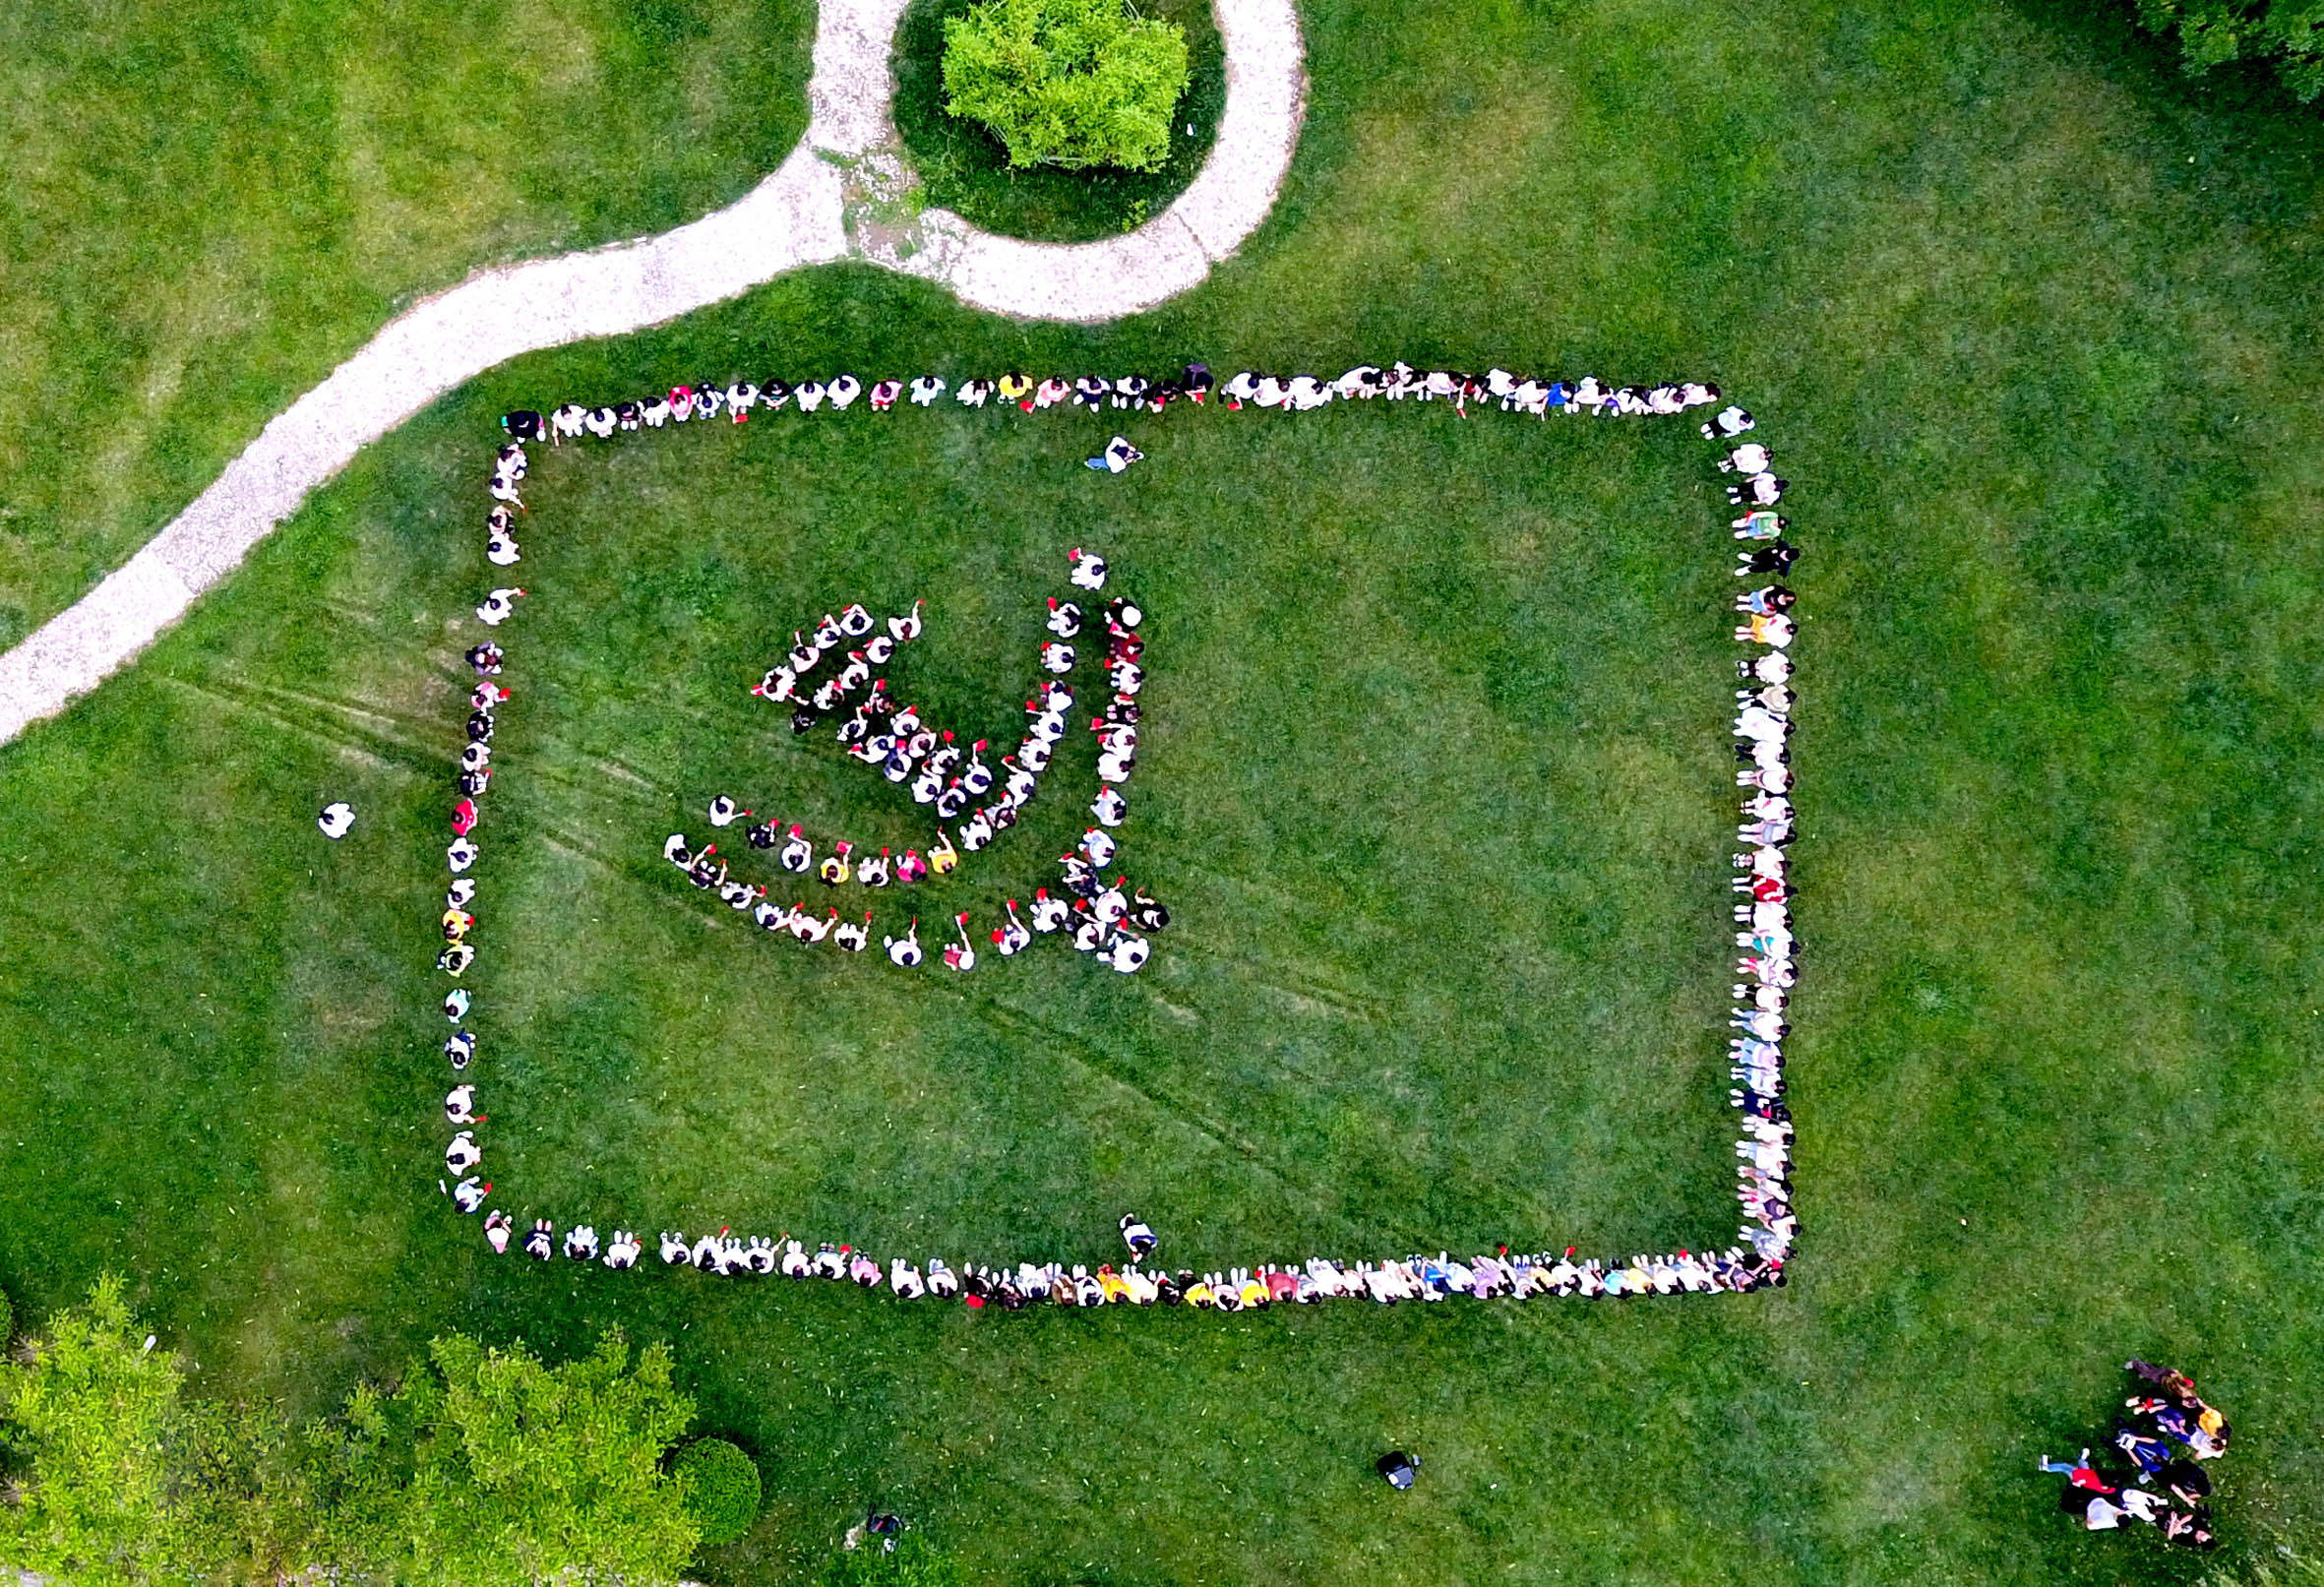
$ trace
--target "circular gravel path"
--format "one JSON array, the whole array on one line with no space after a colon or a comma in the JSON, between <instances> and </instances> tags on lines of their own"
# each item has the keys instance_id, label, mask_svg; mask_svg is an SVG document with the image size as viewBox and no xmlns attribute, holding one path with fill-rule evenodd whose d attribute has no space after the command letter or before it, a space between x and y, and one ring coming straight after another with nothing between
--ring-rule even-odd
<instances>
[{"instance_id":1,"label":"circular gravel path","mask_svg":"<svg viewBox=\"0 0 2324 1587\"><path fill-rule=\"evenodd\" d=\"M491 271L413 306L276 418L179 517L77 603L0 657L0 743L92 688L150 643L354 455L448 391L514 355L637 331L732 297L797 268L856 257L946 284L970 306L1016 316L1093 322L1140 311L1193 287L1259 225L1274 204L1296 144L1306 98L1302 40L1292 0L1212 0L1226 54L1227 99L1212 154L1191 186L1160 215L1129 235L1086 244L1041 244L995 236L941 209L895 229L878 223L882 201L911 180L891 119L890 46L907 0L822 0L814 48L809 131L780 167L738 203L660 236Z\"/></svg>"}]
</instances>

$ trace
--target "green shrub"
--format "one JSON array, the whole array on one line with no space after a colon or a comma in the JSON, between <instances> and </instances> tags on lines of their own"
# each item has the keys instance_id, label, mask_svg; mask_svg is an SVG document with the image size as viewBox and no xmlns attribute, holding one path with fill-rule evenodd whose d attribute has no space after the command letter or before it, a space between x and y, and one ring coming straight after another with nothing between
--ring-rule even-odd
<instances>
[{"instance_id":1,"label":"green shrub","mask_svg":"<svg viewBox=\"0 0 2324 1587\"><path fill-rule=\"evenodd\" d=\"M948 112L983 122L1004 143L1012 168L1048 164L1073 169L1109 165L1144 172L1158 168L1168 156L1174 110L1190 80L1189 52L1184 31L1170 22L1137 18L1122 0L986 0L965 15L947 20L944 76Z\"/></svg>"},{"instance_id":2,"label":"green shrub","mask_svg":"<svg viewBox=\"0 0 2324 1587\"><path fill-rule=\"evenodd\" d=\"M4 1292L0 1292L0 1346L4 1346L13 1336L13 1311L12 1306Z\"/></svg>"},{"instance_id":3,"label":"green shrub","mask_svg":"<svg viewBox=\"0 0 2324 1587\"><path fill-rule=\"evenodd\" d=\"M699 1522L705 1546L723 1544L742 1538L756 1521L763 1501L761 1473L747 1453L731 1441L715 1437L702 1437L684 1446L674 1461L673 1476L682 1486L688 1512Z\"/></svg>"},{"instance_id":4,"label":"green shrub","mask_svg":"<svg viewBox=\"0 0 2324 1587\"><path fill-rule=\"evenodd\" d=\"M394 1520L394 1575L442 1587L496 1587L573 1577L645 1584L675 1581L698 1545L701 1532L662 1462L693 1421L695 1402L674 1387L671 1352L659 1342L633 1354L618 1330L607 1331L589 1356L550 1367L518 1342L502 1349L457 1333L431 1340L426 1361L408 1374L387 1408L389 1425L410 1429L409 1481L381 1485L374 1508Z\"/></svg>"},{"instance_id":5,"label":"green shrub","mask_svg":"<svg viewBox=\"0 0 2324 1587\"><path fill-rule=\"evenodd\" d=\"M2324 94L2324 13L2314 5L2278 0L2136 0L2140 20L2151 31L2177 37L2184 67L2196 76L2215 66L2237 60L2272 61L2285 82L2304 103Z\"/></svg>"}]
</instances>

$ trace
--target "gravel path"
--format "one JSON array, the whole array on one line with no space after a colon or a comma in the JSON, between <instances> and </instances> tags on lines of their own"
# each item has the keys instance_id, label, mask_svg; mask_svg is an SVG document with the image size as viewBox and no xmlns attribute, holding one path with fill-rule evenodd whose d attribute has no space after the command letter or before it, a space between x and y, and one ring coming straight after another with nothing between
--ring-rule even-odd
<instances>
[{"instance_id":1,"label":"gravel path","mask_svg":"<svg viewBox=\"0 0 2324 1587\"><path fill-rule=\"evenodd\" d=\"M906 0L823 0L814 49L808 133L779 168L737 204L656 237L486 272L408 310L275 419L176 519L81 600L0 657L0 743L88 691L140 652L352 457L449 390L518 354L649 327L736 295L793 269L854 256L942 282L974 307L1033 318L1096 322L1144 309L1194 286L1264 220L1288 168L1304 110L1303 47L1292 0L1213 0L1227 59L1227 101L1212 154L1190 188L1156 219L1124 237L1080 245L1034 244L985 233L949 212L932 209L900 232L863 223L868 201L910 180L891 120L890 46Z\"/></svg>"}]
</instances>

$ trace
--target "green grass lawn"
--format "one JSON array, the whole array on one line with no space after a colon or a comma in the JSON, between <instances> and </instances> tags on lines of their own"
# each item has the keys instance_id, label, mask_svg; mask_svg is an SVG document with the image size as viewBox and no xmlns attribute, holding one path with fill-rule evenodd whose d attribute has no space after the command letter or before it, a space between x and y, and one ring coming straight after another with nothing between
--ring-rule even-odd
<instances>
[{"instance_id":1,"label":"green grass lawn","mask_svg":"<svg viewBox=\"0 0 2324 1587\"><path fill-rule=\"evenodd\" d=\"M703 1565L717 1582L806 1575L866 1501L898 1509L1002 1581L2190 1581L2152 1542L2065 1527L2035 1456L2079 1448L2133 1353L2185 1365L2228 1410L2227 1553L2324 1518L2317 1134L2319 126L2265 91L2188 86L2129 29L2035 8L1329 5L1308 11L1312 113L1283 209L1200 292L1124 326L1015 327L867 270L783 280L731 307L612 344L570 349L492 374L369 453L133 671L0 755L0 1282L34 1317L104 1266L219 1391L331 1400L449 1325L570 1349L609 1321L672 1341L707 1422L758 1450L774 1503L759 1533ZM1784 1292L1717 1303L1324 1310L1230 1318L901 1308L827 1290L496 1262L423 1187L442 1135L426 965L464 625L477 578L475 470L491 414L741 369L1331 367L1363 357L1708 374L1745 396L1794 482L1808 616L1798 854L1806 974L1794 1046L1804 1252ZM578 1139L659 1095L558 1001L608 989L606 1028L707 1078L731 1060L736 1108L778 1097L809 1020L870 1050L835 1077L874 1128L760 1146L715 1102L635 1114L630 1165L515 1139L507 1158L560 1194L712 1199L999 1242L1077 1227L1075 1199L1157 1190L1199 1209L1202 1250L1235 1250L1262 1214L1289 1239L1508 1224L1683 1238L1716 1207L1717 1081L1623 1068L1622 1053L1671 1055L1626 1027L1574 1079L1557 1119L1606 1130L1607 1180L1560 1149L1400 1140L1376 1183L1303 1201L1263 1171L1334 1154L1335 1104L1375 1053L1457 1082L1365 1092L1366 1117L1432 1121L1491 1093L1493 1061L1598 999L1715 1034L1678 1006L1717 985L1686 947L1627 952L1706 929L1719 861L1703 851L1689 761L1716 687L1681 656L1615 660L1702 628L1708 482L1678 438L1452 431L1416 413L1140 427L1150 460L1123 480L1080 470L1089 435L996 414L897 423L898 453L786 448L774 427L544 459L524 570L543 607L513 628L521 691L489 819L511 835L610 823L557 847L513 844L498 996L537 1010L507 1061L539 1066L507 1122ZM772 630L860 589L933 600L926 651L909 660L963 714L1016 686L1055 548L1115 546L1157 613L1157 737L1135 838L1182 918L1133 983L1048 958L906 984L751 941L671 885L649 846L726 768L768 765L761 786L857 820L864 775L779 736L761 753L718 684L752 678ZM1464 721L1584 805L1619 759L1599 704L1640 699L1676 771L1594 821L1670 834L1613 873L1575 859L1557 818L1521 878L1461 846L1444 886L1356 851L1408 826L1426 844L1493 808L1345 758L1425 756ZM1249 771L1200 760L1262 676L1205 653L1252 631L1235 578L1349 645L1332 670L1315 646L1275 655L1345 707L1268 743L1300 776L1255 811ZM1505 1009L1425 925L1468 910L1523 925L1555 904L1599 910L1543 941L1542 1000ZM1304 959L1361 983L1314 933L1371 910L1419 920L1361 967L1376 979L1345 1052L1330 1012L1266 1003ZM1014 1205L957 1145L911 1152L940 1081L985 1118L1046 1113ZM1152 998L1268 1037L1190 1044L1131 1010ZM796 1016L755 1050L682 992ZM1486 1063L1393 1028L1456 1004ZM1375 623L1437 646L1419 675L1372 665ZM1533 754L1527 733L1569 695L1592 740ZM309 334L295 317L253 320L236 357L263 361ZM560 899L627 910L520 951ZM1393 1495L1368 1470L1401 1442L1429 1460L1420 1490ZM1154 1137L1080 1151L1069 1102ZM312 809L334 793L366 811L346 843L326 846ZM600 955L684 965L691 982L606 976ZM244 434L273 410L235 388L214 400ZM1272 824L1342 802L1302 852ZM123 469L160 469L160 443L123 432ZM880 1044L943 1019L947 1049ZM640 791L591 760L630 745Z\"/></svg>"},{"instance_id":2,"label":"green grass lawn","mask_svg":"<svg viewBox=\"0 0 2324 1587\"><path fill-rule=\"evenodd\" d=\"M10 153L0 198L0 646L13 643L107 574L219 472L265 422L364 343L397 310L478 267L660 231L740 196L779 162L802 134L814 8L807 0L537 0L479 9L407 0L198 0L172 5L29 0L0 9L0 134Z\"/></svg>"},{"instance_id":3,"label":"green grass lawn","mask_svg":"<svg viewBox=\"0 0 2324 1587\"><path fill-rule=\"evenodd\" d=\"M527 601L508 640L518 699L495 742L476 1017L515 1203L632 1225L816 1231L888 1250L1104 1253L1122 1206L1164 1221L1183 1264L1436 1243L1694 1245L1732 1229L1724 1040L1732 806L1725 510L1692 428L1461 420L1446 408L1377 406L1306 418L1175 410L1141 470L1125 481L1078 467L1114 418L999 411L756 420L548 457L527 482ZM1003 754L1018 737L1048 592L1064 593L1067 545L1097 540L1151 616L1139 770L1119 869L1161 886L1177 916L1148 971L1129 983L1051 943L1011 964L991 953L967 980L770 942L661 861L668 830L709 838L703 802L726 789L765 817L873 848L926 847L934 818L748 690L800 624L857 594L887 612L926 595L929 632L889 667L898 699ZM933 951L962 909L985 931L1089 825L1095 750L1085 733L1065 746L1023 823L942 884L877 893L799 883L726 833L738 873L795 900L877 911L894 934L916 913ZM673 512L683 535L640 536L640 516ZM344 663L357 678L391 670L380 654Z\"/></svg>"}]
</instances>

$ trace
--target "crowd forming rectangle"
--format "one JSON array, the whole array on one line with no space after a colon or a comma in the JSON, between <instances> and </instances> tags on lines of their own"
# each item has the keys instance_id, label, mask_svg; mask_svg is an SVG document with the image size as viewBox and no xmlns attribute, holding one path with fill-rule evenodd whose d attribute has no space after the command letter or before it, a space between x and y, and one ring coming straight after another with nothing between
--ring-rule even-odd
<instances>
[{"instance_id":1,"label":"crowd forming rectangle","mask_svg":"<svg viewBox=\"0 0 2324 1587\"><path fill-rule=\"evenodd\" d=\"M877 423L909 422L897 415L947 399L977 408L1014 405L1028 413L1070 404L1123 411L1277 409L1302 412L1342 400L1412 401L1417 409L1438 402L1547 421L1553 414L1667 420L1698 408L1717 409L1700 432L1721 447L1716 462L1742 515L1730 525L1738 542L1737 577L1772 574L1777 580L1738 596L1724 615L1741 646L1735 719L1741 801L1732 912L1739 957L1734 971L1729 1102L1744 1120L1737 1147L1741 1226L1706 1249L1649 1255L1576 1258L1573 1249L1457 1258L1446 1252L1342 1260L1315 1256L1297 1268L1269 1266L1174 1273L1140 1261L1154 1246L1150 1230L1131 1216L1119 1221L1130 1258L1122 1263L1045 1259L952 1265L935 1253L916 1263L894 1253L885 1260L848 1244L788 1241L779 1249L765 1236L660 1234L656 1246L663 1264L727 1277L824 1277L905 1299L959 1297L972 1307L1131 1304L1237 1311L1276 1304L1363 1298L1386 1305L1404 1299L1587 1297L1735 1293L1781 1285L1798 1233L1791 1201L1792 1126L1783 1071L1789 994L1797 962L1785 851L1794 829L1789 742L1793 703L1793 592L1779 580L1797 555L1774 509L1787 490L1764 444L1740 439L1756 427L1750 415L1707 384L1681 381L1636 387L1520 376L1497 368L1482 377L1397 365L1360 366L1332 379L1242 373L1217 386L1199 363L1166 379L1007 375L963 380L955 389L934 374L865 383L853 375L799 382L739 380L591 407L567 402L544 414L527 410L509 414L490 488L487 557L504 568L520 560L510 504L519 503L527 443L589 444L725 418L740 424L752 413L787 413L786 422L841 422L860 397ZM479 1040L466 1024L472 998L456 982L477 950L467 940L477 883L466 874L483 853L471 834L491 772L489 743L508 654L489 635L467 654L477 674L448 863L455 879L445 903L445 947L438 962L456 981L443 1009L455 1028L444 1049L460 1082L446 1099L446 1116L455 1125L478 1124L470 1067L479 1057ZM463 1128L447 1150L450 1191L462 1214L484 1213L483 1229L496 1253L515 1246L536 1260L583 1261L621 1271L639 1262L646 1245L634 1231L616 1229L602 1245L590 1223L565 1225L527 1209L528 1230L504 1208L485 1209L492 1190L478 1175L483 1145ZM1118 598L1108 610L1109 678L1115 685L1113 766L1096 810L1107 828L1118 824L1134 743L1139 647L1136 610ZM1115 915L1083 948L1120 973L1135 973L1150 948L1127 928L1166 925L1167 913L1140 889L1142 914ZM664 850L701 886L720 885L737 912L753 907L752 888L729 880L722 864L707 881L681 833ZM533 591L506 585L485 595L475 615L496 637ZM990 842L988 810L1008 813L1032 796L1034 777L1012 778L1008 793L975 815ZM1033 940L1011 910L992 939L1004 956L1012 956ZM1103 559L1075 547L1073 582L1088 590L1104 587ZM890 962L916 972L923 962L915 934L887 942ZM978 963L961 915L959 945L946 949L942 962L963 973ZM1070 645L1051 641L1040 657L1049 672L1070 671L1075 662ZM890 622L887 652L919 633L916 611ZM823 943L831 926L760 919L771 932L796 923L801 942ZM788 698L798 680L779 664L759 691ZM1090 459L1118 470L1138 456L1118 438L1113 457ZM949 833L942 829L930 856L959 862ZM869 931L852 927L835 940L840 948L865 947ZM1114 838L1094 827L1088 837L1104 841L1099 866L1112 857ZM820 690L835 703L851 698L833 679ZM812 850L795 830L792 835L804 871ZM1036 908L1036 931L1070 923L1063 912L1045 924ZM840 880L848 880L848 848L835 851ZM876 632L866 612L853 637ZM1051 630L1070 640L1061 617ZM889 879L884 850L880 883Z\"/></svg>"}]
</instances>

